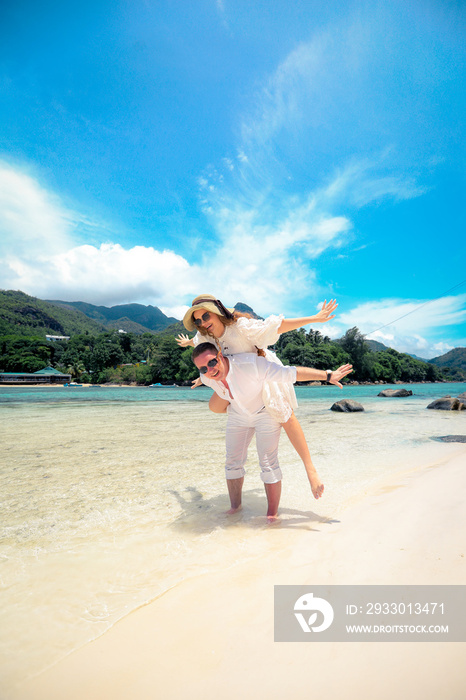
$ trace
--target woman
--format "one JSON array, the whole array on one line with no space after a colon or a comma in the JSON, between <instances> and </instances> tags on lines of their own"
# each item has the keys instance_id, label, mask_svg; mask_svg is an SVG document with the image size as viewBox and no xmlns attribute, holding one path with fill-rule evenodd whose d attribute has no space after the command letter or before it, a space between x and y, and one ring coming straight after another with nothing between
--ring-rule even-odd
<instances>
[{"instance_id":1,"label":"woman","mask_svg":"<svg viewBox=\"0 0 466 700\"><path fill-rule=\"evenodd\" d=\"M292 319L286 319L282 316L271 316L264 320L256 319L227 308L212 295L204 294L195 298L183 319L184 326L189 331L199 330L193 338L181 334L175 339L181 347L194 346L207 339L212 339L225 356L245 352L256 352L275 362L282 364L275 354L266 348L277 342L279 335L307 324L319 322L324 323L334 318L333 312L337 306L336 301L324 302L321 310L315 316ZM282 424L293 446L303 461L313 494L316 499L322 496L324 487L313 464L302 428L293 411L298 406L293 385L270 382L264 386L264 405L268 412ZM215 412L224 413L229 402L224 401L214 394L208 406Z\"/></svg>"}]
</instances>

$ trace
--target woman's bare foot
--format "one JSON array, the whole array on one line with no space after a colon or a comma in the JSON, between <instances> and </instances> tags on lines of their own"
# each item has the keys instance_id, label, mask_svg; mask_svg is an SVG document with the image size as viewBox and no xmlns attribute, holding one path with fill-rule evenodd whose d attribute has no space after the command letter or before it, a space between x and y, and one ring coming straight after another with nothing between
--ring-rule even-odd
<instances>
[{"instance_id":1,"label":"woman's bare foot","mask_svg":"<svg viewBox=\"0 0 466 700\"><path fill-rule=\"evenodd\" d=\"M279 522L280 520L280 518L278 514L274 515L267 515L267 521L269 525L275 524Z\"/></svg>"}]
</instances>

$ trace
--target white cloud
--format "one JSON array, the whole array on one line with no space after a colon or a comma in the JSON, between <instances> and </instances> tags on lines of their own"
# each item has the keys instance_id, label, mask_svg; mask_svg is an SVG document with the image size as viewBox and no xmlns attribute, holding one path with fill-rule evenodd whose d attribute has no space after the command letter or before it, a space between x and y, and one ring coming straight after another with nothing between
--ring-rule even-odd
<instances>
[{"instance_id":1,"label":"white cloud","mask_svg":"<svg viewBox=\"0 0 466 700\"><path fill-rule=\"evenodd\" d=\"M104 243L99 246L77 244L76 225L87 217L68 211L56 196L49 194L33 177L6 167L7 176L2 182L3 216L0 220L0 229L3 246L0 270L2 288L20 289L37 297L84 301L106 305L135 301L154 304L180 316L184 308L179 304L202 291L216 294L230 303L243 300L262 310L279 310L277 300L288 299L297 283L308 289L315 284L315 273L304 264L296 253L302 246L322 248L332 244L348 227L346 220L305 220L306 210L293 212L275 227L270 224L256 226L255 212L222 210L216 213L220 241L195 264L170 250L158 250L154 247L136 246L126 249L116 243ZM31 235L32 222L38 223ZM13 210L15 217L9 215Z\"/></svg>"},{"instance_id":2,"label":"white cloud","mask_svg":"<svg viewBox=\"0 0 466 700\"><path fill-rule=\"evenodd\" d=\"M455 296L446 296L432 301L426 300L410 300L388 299L360 304L349 311L338 314L338 322L344 330L355 326L370 339L377 340L402 352L407 352L419 355L428 359L451 349L453 345L437 340L436 335L447 326L458 325L466 321L466 294Z\"/></svg>"},{"instance_id":3,"label":"white cloud","mask_svg":"<svg viewBox=\"0 0 466 700\"><path fill-rule=\"evenodd\" d=\"M72 215L61 205L57 199L42 187L32 176L17 169L0 160L0 253L3 257L8 256L13 245L16 253L31 259L48 251L64 251L71 245L71 231L73 227ZM44 243L47 247L44 252Z\"/></svg>"},{"instance_id":4,"label":"white cloud","mask_svg":"<svg viewBox=\"0 0 466 700\"><path fill-rule=\"evenodd\" d=\"M330 35L320 35L309 42L301 44L291 52L268 79L255 96L253 109L243 120L241 126L242 141L246 146L245 152L248 156L247 149L271 141L281 129L293 127L303 116L304 108L313 97L321 95L322 85L326 79L321 70L326 61L325 56L329 49ZM313 126L307 121L308 126Z\"/></svg>"},{"instance_id":5,"label":"white cloud","mask_svg":"<svg viewBox=\"0 0 466 700\"><path fill-rule=\"evenodd\" d=\"M310 262L326 250L343 245L351 231L351 222L345 217L328 215L321 209L313 194L300 204L295 198L284 201L276 208L263 201L261 206L259 193L255 205L234 198L224 190L223 200L213 199L205 211L218 235L219 243L215 249L208 252L202 262L205 278L209 283L211 289L220 289L223 298L245 301L265 313L271 310L283 310L284 304L289 309L293 308L297 289L304 289L306 298L311 292L318 296L319 292L315 270L310 266Z\"/></svg>"},{"instance_id":6,"label":"white cloud","mask_svg":"<svg viewBox=\"0 0 466 700\"><path fill-rule=\"evenodd\" d=\"M330 183L321 194L330 202L337 202L346 201L358 208L389 198L399 201L415 198L423 194L428 190L417 185L413 177L400 174L383 175L380 171L383 167L385 157L382 153L378 159L353 161L341 170L337 170Z\"/></svg>"},{"instance_id":7,"label":"white cloud","mask_svg":"<svg viewBox=\"0 0 466 700\"><path fill-rule=\"evenodd\" d=\"M202 206L218 239L215 244L204 243L204 254L196 266L172 251L137 245L128 250L115 243L84 247L76 234L85 217L69 211L30 176L5 166L6 178L0 179L4 194L0 202L0 232L5 238L1 284L42 296L89 301L106 304L136 301L153 304L179 312L181 302L201 292L214 293L229 303L244 300L262 313L294 309L294 298L322 297L316 273L317 260L325 251L340 249L352 239L352 221L342 214L341 204L361 207L383 198L406 199L423 193L411 176L394 175L386 166L388 155L386 151L377 158L361 158L337 169L330 183L309 184L290 195L288 163L289 149L299 149L309 133L331 134L336 121L328 122L329 128L322 130L330 113L339 117L345 103L337 92L347 90L359 70L367 65L368 49L367 32L350 27L347 32L323 33L292 51L251 98L252 109L242 118L235 157L224 156L220 168L209 168L198 180L203 196ZM362 305L338 319L348 327L367 321L367 331L402 314L394 309L410 303L391 300L370 307ZM326 334L337 333L338 324L324 327ZM223 1L217 0L217 9L224 13ZM115 240L108 232L100 240ZM338 151L334 162L339 163Z\"/></svg>"},{"instance_id":8,"label":"white cloud","mask_svg":"<svg viewBox=\"0 0 466 700\"><path fill-rule=\"evenodd\" d=\"M134 301L170 305L178 305L179 301L200 285L199 268L174 252L167 250L159 251L152 247L135 246L129 249L113 243L104 243L99 246L79 245L79 229L93 227L93 222L86 216L67 209L56 196L45 189L31 175L4 163L0 163L0 287L18 289L39 297L86 301L106 305ZM108 228L102 230L108 237Z\"/></svg>"},{"instance_id":9,"label":"white cloud","mask_svg":"<svg viewBox=\"0 0 466 700\"><path fill-rule=\"evenodd\" d=\"M316 274L317 258L327 251L337 249L342 256L344 246L353 240L353 225L347 213L348 207L357 208L388 198L398 201L419 196L424 192L410 175L398 174L390 161L394 149L387 148L377 156L346 159L347 164L336 169L327 183L296 185L292 194L293 180L293 157L301 146L309 149L309 133L320 133L329 105L334 117L336 108L332 101L335 96L337 105L343 104L338 95L330 96L331 91L339 93L341 83L350 83L367 66L363 58L374 48L360 41L365 31L357 24L338 33L338 39L330 32L322 32L294 49L261 85L256 84L250 99L251 108L241 118L235 159L226 157L216 166L211 164L198 180L201 192L201 206L218 238L219 246L206 257L204 268L211 285L226 289L244 289L243 297L267 310L279 306L292 310L298 284L307 290L305 296L321 296ZM314 155L309 150L310 162Z\"/></svg>"},{"instance_id":10,"label":"white cloud","mask_svg":"<svg viewBox=\"0 0 466 700\"><path fill-rule=\"evenodd\" d=\"M436 343L431 346L431 350L435 353L431 356L433 357L437 357L447 353L448 352L456 346L447 343L441 342L440 343ZM466 338L460 345L464 347L466 344Z\"/></svg>"},{"instance_id":11,"label":"white cloud","mask_svg":"<svg viewBox=\"0 0 466 700\"><path fill-rule=\"evenodd\" d=\"M156 301L157 305L172 304L177 297L183 297L199 284L197 267L191 265L182 257L171 251L158 251L150 247L136 246L128 250L117 244L102 244L99 248L88 245L75 247L63 253L51 255L34 264L19 262L11 264L11 269L17 274L15 287L42 297L87 301L107 305L133 301Z\"/></svg>"},{"instance_id":12,"label":"white cloud","mask_svg":"<svg viewBox=\"0 0 466 700\"><path fill-rule=\"evenodd\" d=\"M391 332L392 327L404 332L423 332L431 328L457 324L466 320L466 294L455 296L447 296L434 300L410 300L388 299L360 304L349 312L341 313L340 320L349 327L356 325L365 333L372 333L381 326L388 324Z\"/></svg>"},{"instance_id":13,"label":"white cloud","mask_svg":"<svg viewBox=\"0 0 466 700\"><path fill-rule=\"evenodd\" d=\"M325 214L325 198L319 193L311 194L302 202L290 199L275 215L265 206L262 210L244 206L217 206L210 212L219 236L218 244L210 246L196 265L172 251L137 245L127 249L116 243L104 243L99 246L79 245L76 239L76 223L86 218L69 211L29 175L3 167L0 174L2 211L0 215L0 228L3 255L0 265L1 287L21 290L41 298L88 301L97 304L110 305L127 302L151 303L160 307L169 315L180 317L193 296L203 292L214 294L230 305L244 300L262 314L285 311L290 315L302 315L301 298L323 297L315 271L308 263L330 248L342 246L351 234L351 223L347 218ZM399 350L429 358L445 353L453 346L439 337L440 329L466 321L466 294L443 297L434 301L389 299L363 303L347 311L339 312L337 318L321 329L323 333L333 338L341 336L348 327L356 326L364 333ZM31 234L33 222L37 224Z\"/></svg>"}]
</instances>

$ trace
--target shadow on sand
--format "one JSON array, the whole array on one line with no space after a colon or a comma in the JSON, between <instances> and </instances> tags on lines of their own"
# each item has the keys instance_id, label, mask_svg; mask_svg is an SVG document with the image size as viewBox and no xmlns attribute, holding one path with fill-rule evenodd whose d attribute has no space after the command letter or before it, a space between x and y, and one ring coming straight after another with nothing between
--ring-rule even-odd
<instances>
[{"instance_id":1,"label":"shadow on sand","mask_svg":"<svg viewBox=\"0 0 466 700\"><path fill-rule=\"evenodd\" d=\"M266 507L265 492L258 488L243 491L243 509L234 515L227 515L229 504L227 495L223 494L206 499L203 494L195 487L189 486L182 492L172 490L168 491L177 499L183 511L170 526L179 530L205 534L220 528L224 529L232 527L237 527L258 529L269 528L298 528L308 530L317 530L312 523L331 524L340 522L331 518L318 515L312 511L301 511L284 507L279 510L279 519L271 527L265 515Z\"/></svg>"}]
</instances>

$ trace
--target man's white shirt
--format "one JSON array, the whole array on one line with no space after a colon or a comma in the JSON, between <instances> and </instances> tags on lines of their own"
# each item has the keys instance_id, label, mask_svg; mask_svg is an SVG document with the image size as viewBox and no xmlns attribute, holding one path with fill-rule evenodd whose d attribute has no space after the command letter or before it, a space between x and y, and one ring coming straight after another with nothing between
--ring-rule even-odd
<instances>
[{"instance_id":1,"label":"man's white shirt","mask_svg":"<svg viewBox=\"0 0 466 700\"><path fill-rule=\"evenodd\" d=\"M241 353L228 357L229 363L229 370L226 380L230 388L231 396L224 384L201 375L202 382L213 389L220 397L229 401L233 410L251 415L257 413L264 408L264 402L262 396L264 382L296 383L296 366L282 366L254 353Z\"/></svg>"}]
</instances>

